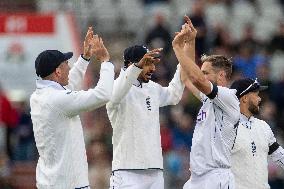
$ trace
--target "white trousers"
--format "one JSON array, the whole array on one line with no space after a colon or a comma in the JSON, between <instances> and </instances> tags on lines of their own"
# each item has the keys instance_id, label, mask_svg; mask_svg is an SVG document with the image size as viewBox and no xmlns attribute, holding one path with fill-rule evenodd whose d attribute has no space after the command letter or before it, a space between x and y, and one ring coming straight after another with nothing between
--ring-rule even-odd
<instances>
[{"instance_id":1,"label":"white trousers","mask_svg":"<svg viewBox=\"0 0 284 189\"><path fill-rule=\"evenodd\" d=\"M164 189L164 182L163 171L161 170L120 170L118 171L114 171L111 176L110 179L110 189Z\"/></svg>"},{"instance_id":2,"label":"white trousers","mask_svg":"<svg viewBox=\"0 0 284 189\"><path fill-rule=\"evenodd\" d=\"M235 182L234 177L230 169L217 169L204 174L206 175L198 176L191 176L191 178L187 181L183 187L183 189L235 189Z\"/></svg>"}]
</instances>

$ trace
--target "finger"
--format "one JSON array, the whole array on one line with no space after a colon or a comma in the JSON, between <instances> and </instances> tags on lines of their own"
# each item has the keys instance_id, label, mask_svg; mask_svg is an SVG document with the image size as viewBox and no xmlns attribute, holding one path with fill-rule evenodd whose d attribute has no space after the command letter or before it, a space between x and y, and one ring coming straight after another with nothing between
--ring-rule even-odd
<instances>
[{"instance_id":1,"label":"finger","mask_svg":"<svg viewBox=\"0 0 284 189\"><path fill-rule=\"evenodd\" d=\"M184 34L189 34L187 33L191 32L191 30L188 24L187 23L183 25L182 28L181 33Z\"/></svg>"},{"instance_id":2,"label":"finger","mask_svg":"<svg viewBox=\"0 0 284 189\"><path fill-rule=\"evenodd\" d=\"M160 62L160 58L154 58L152 63L156 64Z\"/></svg>"},{"instance_id":3,"label":"finger","mask_svg":"<svg viewBox=\"0 0 284 189\"><path fill-rule=\"evenodd\" d=\"M85 37L85 41L86 41L92 37L93 30L92 32L92 27L89 27L87 33Z\"/></svg>"},{"instance_id":4,"label":"finger","mask_svg":"<svg viewBox=\"0 0 284 189\"><path fill-rule=\"evenodd\" d=\"M150 56L148 53L144 55L142 59L143 60L147 60L151 58L151 54Z\"/></svg>"},{"instance_id":5,"label":"finger","mask_svg":"<svg viewBox=\"0 0 284 189\"><path fill-rule=\"evenodd\" d=\"M93 37L90 44L92 49L93 50L97 49L99 45L99 42L98 35L93 35Z\"/></svg>"},{"instance_id":6,"label":"finger","mask_svg":"<svg viewBox=\"0 0 284 189\"><path fill-rule=\"evenodd\" d=\"M197 32L197 31L194 27L193 25L189 25L190 30L193 32Z\"/></svg>"},{"instance_id":7,"label":"finger","mask_svg":"<svg viewBox=\"0 0 284 189\"><path fill-rule=\"evenodd\" d=\"M162 48L156 48L152 50L147 53L147 54L157 52L159 53L160 52L164 49Z\"/></svg>"},{"instance_id":8,"label":"finger","mask_svg":"<svg viewBox=\"0 0 284 189\"><path fill-rule=\"evenodd\" d=\"M154 59L152 58L154 57L148 56L145 57L141 60L143 65L147 65L152 63Z\"/></svg>"},{"instance_id":9,"label":"finger","mask_svg":"<svg viewBox=\"0 0 284 189\"><path fill-rule=\"evenodd\" d=\"M184 18L187 24L192 25L193 25L190 19L186 14L184 17Z\"/></svg>"},{"instance_id":10,"label":"finger","mask_svg":"<svg viewBox=\"0 0 284 189\"><path fill-rule=\"evenodd\" d=\"M103 41L101 37L99 37L100 45L101 48L105 48L104 47Z\"/></svg>"},{"instance_id":11,"label":"finger","mask_svg":"<svg viewBox=\"0 0 284 189\"><path fill-rule=\"evenodd\" d=\"M184 15L184 19L185 23L189 23L187 24L191 23L191 22L190 18L186 15Z\"/></svg>"},{"instance_id":12,"label":"finger","mask_svg":"<svg viewBox=\"0 0 284 189\"><path fill-rule=\"evenodd\" d=\"M181 32L175 32L174 36L176 36Z\"/></svg>"},{"instance_id":13,"label":"finger","mask_svg":"<svg viewBox=\"0 0 284 189\"><path fill-rule=\"evenodd\" d=\"M185 29L185 25L187 24L183 24L181 28L181 31L179 31L183 33Z\"/></svg>"},{"instance_id":14,"label":"finger","mask_svg":"<svg viewBox=\"0 0 284 189\"><path fill-rule=\"evenodd\" d=\"M160 50L159 52L157 51L155 52L151 52L147 53L147 57L156 58L160 57Z\"/></svg>"},{"instance_id":15,"label":"finger","mask_svg":"<svg viewBox=\"0 0 284 189\"><path fill-rule=\"evenodd\" d=\"M93 39L95 44L98 44L99 42L99 38L97 34L95 35L93 35Z\"/></svg>"},{"instance_id":16,"label":"finger","mask_svg":"<svg viewBox=\"0 0 284 189\"><path fill-rule=\"evenodd\" d=\"M156 64L160 62L160 58L150 57L146 60L146 64Z\"/></svg>"},{"instance_id":17,"label":"finger","mask_svg":"<svg viewBox=\"0 0 284 189\"><path fill-rule=\"evenodd\" d=\"M186 22L189 26L192 32L193 31L197 31L194 27L189 17L185 15L184 17L186 21Z\"/></svg>"},{"instance_id":18,"label":"finger","mask_svg":"<svg viewBox=\"0 0 284 189\"><path fill-rule=\"evenodd\" d=\"M104 42L102 38L100 37L101 44L104 46Z\"/></svg>"},{"instance_id":19,"label":"finger","mask_svg":"<svg viewBox=\"0 0 284 189\"><path fill-rule=\"evenodd\" d=\"M106 51L107 49L104 44L104 41L102 39L102 46Z\"/></svg>"},{"instance_id":20,"label":"finger","mask_svg":"<svg viewBox=\"0 0 284 189\"><path fill-rule=\"evenodd\" d=\"M185 24L184 28L185 32L188 32L186 33L191 32L194 30L191 29L189 24Z\"/></svg>"}]
</instances>

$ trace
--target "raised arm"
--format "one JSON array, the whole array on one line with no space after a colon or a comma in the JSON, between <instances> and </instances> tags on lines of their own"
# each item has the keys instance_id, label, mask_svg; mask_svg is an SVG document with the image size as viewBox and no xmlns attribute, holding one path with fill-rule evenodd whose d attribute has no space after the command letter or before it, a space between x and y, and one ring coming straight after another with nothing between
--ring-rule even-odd
<instances>
[{"instance_id":1,"label":"raised arm","mask_svg":"<svg viewBox=\"0 0 284 189\"><path fill-rule=\"evenodd\" d=\"M159 102L160 100L159 106L162 107L168 105L175 105L179 102L182 97L183 92L185 87L183 82L182 82L185 78L184 73L178 64L176 72L168 87L163 87L159 85L160 87L160 95Z\"/></svg>"},{"instance_id":2,"label":"raised arm","mask_svg":"<svg viewBox=\"0 0 284 189\"><path fill-rule=\"evenodd\" d=\"M186 79L184 82L186 88L199 100L201 100L200 92L193 84L189 79Z\"/></svg>"},{"instance_id":3,"label":"raised arm","mask_svg":"<svg viewBox=\"0 0 284 189\"><path fill-rule=\"evenodd\" d=\"M57 97L54 101L56 106L60 107L61 110L69 116L78 115L80 112L94 109L102 106L110 100L112 92L114 79L114 65L109 62L110 56L107 49L104 45L103 40L97 35L93 35L92 39L90 43L90 55L92 56L94 55L101 63L100 78L97 85L94 89L90 89L87 91L69 91L59 92Z\"/></svg>"},{"instance_id":4,"label":"raised arm","mask_svg":"<svg viewBox=\"0 0 284 189\"><path fill-rule=\"evenodd\" d=\"M195 61L188 52L191 52L191 54L195 53L195 40L197 31L196 30L192 24L189 18L187 16L186 21L186 23L182 26L182 30L179 32L177 32L175 37L172 43L173 47L173 49L179 62L184 70L188 78L197 89L206 95L210 94L212 90L212 88L211 84L204 76L204 75L200 69L195 63Z\"/></svg>"},{"instance_id":5,"label":"raised arm","mask_svg":"<svg viewBox=\"0 0 284 189\"><path fill-rule=\"evenodd\" d=\"M199 100L201 100L200 93L200 92L193 84L188 78L185 72L185 71L182 70L185 76L184 75L185 79L183 81L185 85L186 88ZM192 42L186 41L184 46L184 50L186 54L190 59L195 61L196 60L195 51L195 40L190 41ZM186 22L189 22L189 19L186 15L185 18L184 18Z\"/></svg>"},{"instance_id":6,"label":"raised arm","mask_svg":"<svg viewBox=\"0 0 284 189\"><path fill-rule=\"evenodd\" d=\"M109 108L115 106L120 103L122 99L126 96L135 80L136 80L143 69L144 66L150 63L157 63L161 60L156 58L159 53L160 53L162 49L155 49L151 51L150 51L144 55L142 59L136 64L133 64L128 67L125 71L121 71L119 77L115 80L114 85L112 97L110 101L107 105Z\"/></svg>"},{"instance_id":7,"label":"raised arm","mask_svg":"<svg viewBox=\"0 0 284 189\"><path fill-rule=\"evenodd\" d=\"M82 82L91 56L90 51L90 44L93 37L93 31L92 27L89 27L87 33L85 37L83 48L83 54L81 54L77 61L74 64L71 69L68 76L69 80L67 88L73 90L81 90L82 88Z\"/></svg>"},{"instance_id":8,"label":"raised arm","mask_svg":"<svg viewBox=\"0 0 284 189\"><path fill-rule=\"evenodd\" d=\"M94 33L92 27L89 27L87 33L85 37L83 48L83 54L81 54L77 61L71 69L69 73L69 83L67 87L68 89L75 90L81 90L82 88L82 82L89 62L91 57L94 56L99 60L99 62L109 61L109 54L105 47L104 48L103 41L101 41L102 44L98 44L99 40L101 40L98 35L94 35Z\"/></svg>"}]
</instances>

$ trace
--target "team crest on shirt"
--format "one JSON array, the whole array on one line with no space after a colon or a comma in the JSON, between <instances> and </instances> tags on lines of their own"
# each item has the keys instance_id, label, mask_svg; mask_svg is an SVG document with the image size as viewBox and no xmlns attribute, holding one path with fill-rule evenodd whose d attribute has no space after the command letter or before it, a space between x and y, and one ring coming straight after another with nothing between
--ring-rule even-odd
<instances>
[{"instance_id":1,"label":"team crest on shirt","mask_svg":"<svg viewBox=\"0 0 284 189\"><path fill-rule=\"evenodd\" d=\"M254 141L252 142L251 143L252 153L254 157L256 154L256 145Z\"/></svg>"},{"instance_id":2,"label":"team crest on shirt","mask_svg":"<svg viewBox=\"0 0 284 189\"><path fill-rule=\"evenodd\" d=\"M149 100L151 100L149 96L146 98L146 106L149 111L151 111L151 101Z\"/></svg>"}]
</instances>

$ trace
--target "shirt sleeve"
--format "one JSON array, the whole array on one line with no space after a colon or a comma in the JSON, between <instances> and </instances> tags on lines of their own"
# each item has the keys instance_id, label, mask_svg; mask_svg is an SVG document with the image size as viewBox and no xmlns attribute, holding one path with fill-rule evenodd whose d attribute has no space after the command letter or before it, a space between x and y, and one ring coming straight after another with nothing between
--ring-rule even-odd
<instances>
[{"instance_id":1,"label":"shirt sleeve","mask_svg":"<svg viewBox=\"0 0 284 189\"><path fill-rule=\"evenodd\" d=\"M160 95L159 93L160 101L159 106L161 107L169 105L176 105L181 99L185 86L182 82L180 78L180 65L178 64L176 72L168 87L163 87L159 85L160 89Z\"/></svg>"},{"instance_id":2,"label":"shirt sleeve","mask_svg":"<svg viewBox=\"0 0 284 189\"><path fill-rule=\"evenodd\" d=\"M272 161L277 162L275 163L283 169L284 169L284 150L280 145L270 156L269 154L269 157Z\"/></svg>"},{"instance_id":3,"label":"shirt sleeve","mask_svg":"<svg viewBox=\"0 0 284 189\"><path fill-rule=\"evenodd\" d=\"M264 121L263 120L264 127L266 128L264 128L268 138L268 145L271 146L276 142L276 139L269 125Z\"/></svg>"},{"instance_id":4,"label":"shirt sleeve","mask_svg":"<svg viewBox=\"0 0 284 189\"><path fill-rule=\"evenodd\" d=\"M267 136L268 143L269 149L268 155L269 159L273 161L279 166L283 169L284 169L284 149L278 144L274 135L269 125L264 121L261 122L263 123L261 123Z\"/></svg>"},{"instance_id":5,"label":"shirt sleeve","mask_svg":"<svg viewBox=\"0 0 284 189\"><path fill-rule=\"evenodd\" d=\"M81 90L82 88L82 84L85 73L87 69L88 65L89 62L84 59L80 56L76 62L71 69L68 76L69 80L68 85L65 87L71 90Z\"/></svg>"},{"instance_id":6,"label":"shirt sleeve","mask_svg":"<svg viewBox=\"0 0 284 189\"><path fill-rule=\"evenodd\" d=\"M238 101L236 94L235 96L236 90L234 89L230 89L225 87L217 86L218 89L216 97L213 99L212 100L214 104L220 108L226 113L229 115L233 116L237 118L238 118L240 114L239 99Z\"/></svg>"},{"instance_id":7,"label":"shirt sleeve","mask_svg":"<svg viewBox=\"0 0 284 189\"><path fill-rule=\"evenodd\" d=\"M119 104L121 101L127 94L131 88L135 80L137 80L138 77L142 70L143 69L141 69L134 65L130 65L124 72L123 69L120 73L119 77L114 81L114 84L113 91L111 99L107 105L107 108L110 108L115 106Z\"/></svg>"},{"instance_id":8,"label":"shirt sleeve","mask_svg":"<svg viewBox=\"0 0 284 189\"><path fill-rule=\"evenodd\" d=\"M108 62L101 63L100 78L96 87L86 91L80 90L82 91L59 90L61 91L56 92L51 100L57 108L67 116L74 116L79 114L83 111L87 111L95 109L100 107L107 103L111 97L113 87L114 77L114 67L112 63Z\"/></svg>"}]
</instances>

